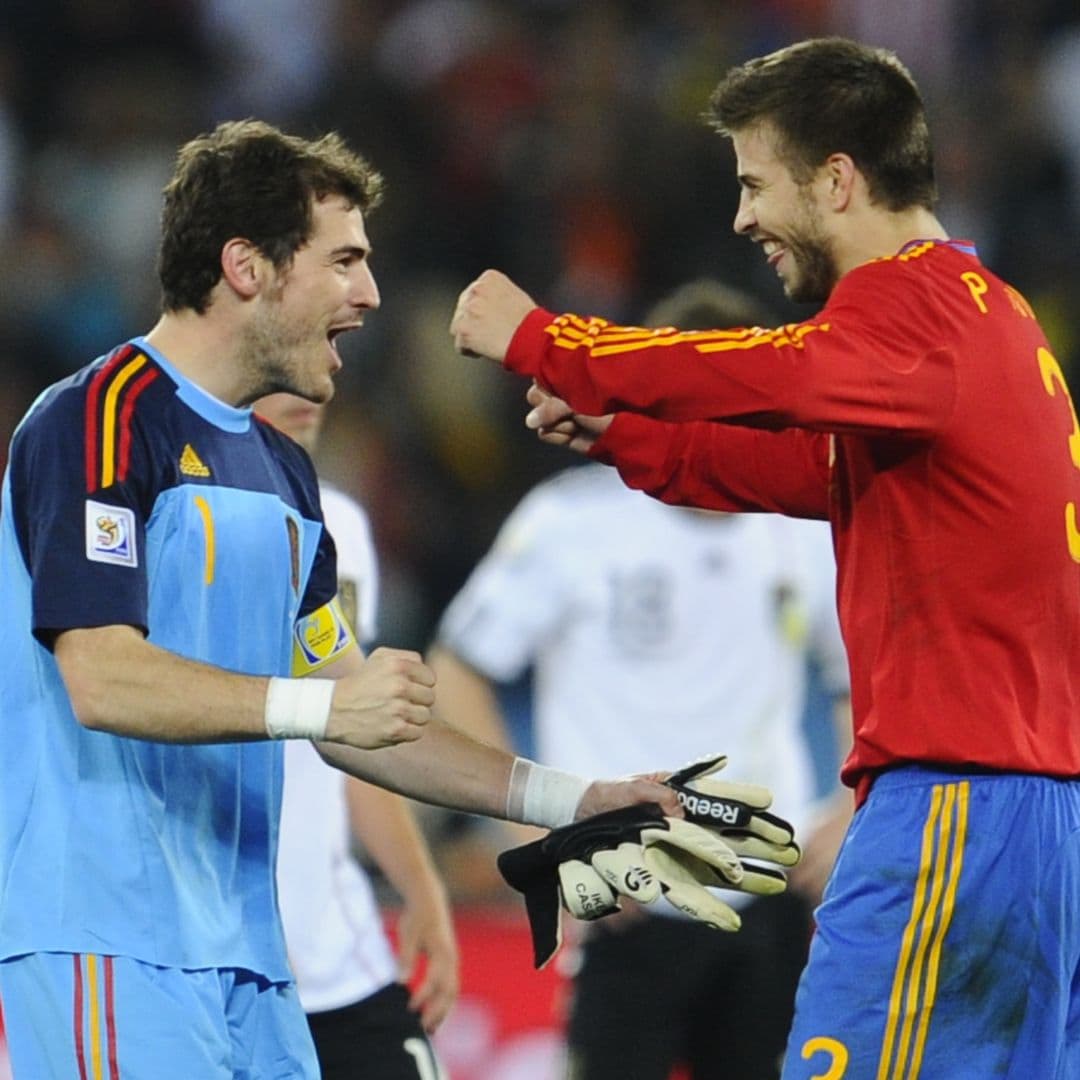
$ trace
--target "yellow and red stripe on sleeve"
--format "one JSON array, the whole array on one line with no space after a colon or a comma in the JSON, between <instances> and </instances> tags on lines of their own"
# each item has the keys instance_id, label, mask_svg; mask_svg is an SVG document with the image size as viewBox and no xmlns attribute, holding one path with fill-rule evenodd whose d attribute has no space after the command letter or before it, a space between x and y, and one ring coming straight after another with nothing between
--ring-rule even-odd
<instances>
[{"instance_id":1,"label":"yellow and red stripe on sleeve","mask_svg":"<svg viewBox=\"0 0 1080 1080\"><path fill-rule=\"evenodd\" d=\"M829 323L812 323L792 324L773 329L754 327L699 331L681 331L673 327L653 329L616 326L602 319L585 320L573 315L562 315L544 329L557 347L571 350L584 347L594 356L605 356L651 348L661 348L689 344L702 353L709 353L744 350L766 347L778 348L786 346L800 348L805 337L815 331L827 332L830 328Z\"/></svg>"},{"instance_id":2,"label":"yellow and red stripe on sleeve","mask_svg":"<svg viewBox=\"0 0 1080 1080\"><path fill-rule=\"evenodd\" d=\"M130 463L131 419L137 399L158 375L158 368L148 365L147 356L127 344L114 353L92 379L88 388L85 409L85 461L87 494L125 481Z\"/></svg>"}]
</instances>

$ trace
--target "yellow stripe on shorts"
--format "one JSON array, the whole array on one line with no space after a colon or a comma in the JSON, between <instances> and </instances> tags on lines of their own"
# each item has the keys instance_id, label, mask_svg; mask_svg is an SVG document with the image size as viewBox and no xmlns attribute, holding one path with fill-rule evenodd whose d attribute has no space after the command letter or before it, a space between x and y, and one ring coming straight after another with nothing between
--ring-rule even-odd
<instances>
[{"instance_id":1,"label":"yellow stripe on shorts","mask_svg":"<svg viewBox=\"0 0 1080 1080\"><path fill-rule=\"evenodd\" d=\"M969 802L969 781L934 786L923 833L919 868L911 914L904 930L889 1003L888 1019L877 1071L877 1080L918 1080L930 1022L935 1003L943 942L953 915L963 861Z\"/></svg>"}]
</instances>

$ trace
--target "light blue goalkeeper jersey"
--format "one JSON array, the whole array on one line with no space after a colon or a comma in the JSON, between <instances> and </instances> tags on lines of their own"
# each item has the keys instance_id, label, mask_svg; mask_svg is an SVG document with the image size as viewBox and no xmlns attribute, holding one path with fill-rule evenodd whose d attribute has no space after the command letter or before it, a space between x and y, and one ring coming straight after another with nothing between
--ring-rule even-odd
<instances>
[{"instance_id":1,"label":"light blue goalkeeper jersey","mask_svg":"<svg viewBox=\"0 0 1080 1080\"><path fill-rule=\"evenodd\" d=\"M76 721L49 646L59 630L117 624L138 626L155 644L186 657L249 674L289 674L296 622L334 598L336 577L333 545L322 526L316 477L305 452L249 411L225 406L182 377L142 339L136 339L43 393L15 433L4 483L0 541L0 958L48 950L125 955L150 963L188 968L239 967L282 981L290 977L277 915L274 874L282 769L281 746L266 742L214 745L162 744L87 730Z\"/></svg>"}]
</instances>

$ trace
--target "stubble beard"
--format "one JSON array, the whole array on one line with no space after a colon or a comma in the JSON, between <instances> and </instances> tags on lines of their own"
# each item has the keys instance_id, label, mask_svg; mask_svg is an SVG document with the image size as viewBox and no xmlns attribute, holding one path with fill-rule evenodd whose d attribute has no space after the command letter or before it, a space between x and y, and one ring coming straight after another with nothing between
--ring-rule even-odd
<instances>
[{"instance_id":1,"label":"stubble beard","mask_svg":"<svg viewBox=\"0 0 1080 1080\"><path fill-rule=\"evenodd\" d=\"M793 280L783 282L786 296L793 301L823 303L831 293L839 278L837 263L830 240L825 235L813 206L806 202L803 221L792 229L785 242L798 272Z\"/></svg>"},{"instance_id":2,"label":"stubble beard","mask_svg":"<svg viewBox=\"0 0 1080 1080\"><path fill-rule=\"evenodd\" d=\"M255 388L250 395L250 401L274 392L287 392L312 401L327 401L331 395L323 395L302 376L303 366L300 355L307 341L306 336L296 331L274 310L262 310L245 327L238 350L238 361L247 383Z\"/></svg>"}]
</instances>

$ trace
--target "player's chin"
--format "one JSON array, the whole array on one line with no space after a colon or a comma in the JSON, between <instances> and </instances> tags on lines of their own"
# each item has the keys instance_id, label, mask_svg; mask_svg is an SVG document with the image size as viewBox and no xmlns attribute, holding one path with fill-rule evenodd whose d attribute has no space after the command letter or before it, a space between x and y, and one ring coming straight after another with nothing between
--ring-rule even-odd
<instances>
[{"instance_id":1,"label":"player's chin","mask_svg":"<svg viewBox=\"0 0 1080 1080\"><path fill-rule=\"evenodd\" d=\"M317 405L326 405L334 396L336 388L333 376L335 372L325 372L310 379L303 392L297 391L301 397Z\"/></svg>"}]
</instances>

